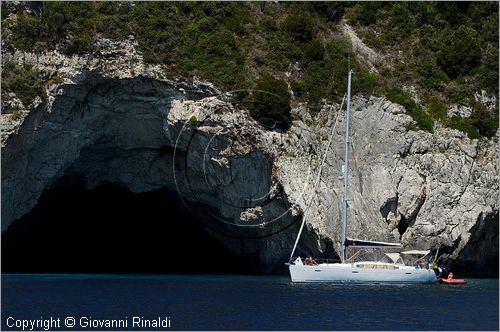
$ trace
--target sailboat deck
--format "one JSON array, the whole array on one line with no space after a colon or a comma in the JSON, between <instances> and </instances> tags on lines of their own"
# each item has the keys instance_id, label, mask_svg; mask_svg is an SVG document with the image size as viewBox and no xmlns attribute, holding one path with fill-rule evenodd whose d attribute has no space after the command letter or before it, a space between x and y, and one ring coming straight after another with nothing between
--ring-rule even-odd
<instances>
[{"instance_id":1,"label":"sailboat deck","mask_svg":"<svg viewBox=\"0 0 500 332\"><path fill-rule=\"evenodd\" d=\"M419 269L419 267L406 265L402 264L396 264L383 262L365 261L359 261L361 262L345 263L321 263L313 266L329 267L333 266L349 268L366 269L391 270L406 269Z\"/></svg>"}]
</instances>

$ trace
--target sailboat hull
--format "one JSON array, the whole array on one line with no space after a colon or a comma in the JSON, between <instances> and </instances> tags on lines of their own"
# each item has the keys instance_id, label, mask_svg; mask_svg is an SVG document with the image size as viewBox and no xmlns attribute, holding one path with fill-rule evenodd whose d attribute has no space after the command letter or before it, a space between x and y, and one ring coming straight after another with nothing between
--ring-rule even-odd
<instances>
[{"instance_id":1,"label":"sailboat hull","mask_svg":"<svg viewBox=\"0 0 500 332\"><path fill-rule=\"evenodd\" d=\"M429 269L424 269L408 266L399 266L394 269L387 269L365 268L357 267L359 264L347 264L335 263L337 264L303 265L290 265L289 268L292 282L323 282L346 283L393 283L397 284L412 283L431 283L438 282L434 271Z\"/></svg>"}]
</instances>

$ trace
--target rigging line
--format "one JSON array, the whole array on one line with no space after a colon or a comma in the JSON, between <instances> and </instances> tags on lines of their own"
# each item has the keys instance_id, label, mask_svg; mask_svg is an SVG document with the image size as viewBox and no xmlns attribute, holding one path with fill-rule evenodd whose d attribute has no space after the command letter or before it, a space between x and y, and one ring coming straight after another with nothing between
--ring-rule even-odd
<instances>
[{"instance_id":1,"label":"rigging line","mask_svg":"<svg viewBox=\"0 0 500 332\"><path fill-rule=\"evenodd\" d=\"M313 256L309 253L311 252L307 252L304 250L299 246L297 246L297 250L301 252L307 257L311 257Z\"/></svg>"},{"instance_id":2,"label":"rigging line","mask_svg":"<svg viewBox=\"0 0 500 332\"><path fill-rule=\"evenodd\" d=\"M303 220L301 225L289 259L291 262L296 249L308 215L309 209L312 203L314 197L314 193L316 192L319 181L321 177L322 169L326 160L326 157L332 141L337 123L347 94L344 94L341 105L335 119L334 126L333 124L332 129L324 155L319 168L317 178L313 187L312 188L314 191L311 196L310 200L305 209L304 214Z\"/></svg>"}]
</instances>

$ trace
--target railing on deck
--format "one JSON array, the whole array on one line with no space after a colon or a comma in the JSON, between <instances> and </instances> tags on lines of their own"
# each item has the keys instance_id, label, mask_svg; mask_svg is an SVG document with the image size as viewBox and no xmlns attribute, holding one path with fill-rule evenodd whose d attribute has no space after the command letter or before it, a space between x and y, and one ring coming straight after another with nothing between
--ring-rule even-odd
<instances>
[{"instance_id":1,"label":"railing on deck","mask_svg":"<svg viewBox=\"0 0 500 332\"><path fill-rule=\"evenodd\" d=\"M341 260L339 259L320 259L308 257L306 258L301 258L304 265L313 265L326 264L341 263ZM295 261L298 257L293 257L291 261L291 262Z\"/></svg>"}]
</instances>

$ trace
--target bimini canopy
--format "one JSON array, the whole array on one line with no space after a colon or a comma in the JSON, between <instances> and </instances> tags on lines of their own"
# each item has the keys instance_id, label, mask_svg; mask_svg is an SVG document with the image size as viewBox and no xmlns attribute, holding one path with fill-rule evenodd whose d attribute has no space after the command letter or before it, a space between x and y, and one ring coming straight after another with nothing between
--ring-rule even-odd
<instances>
[{"instance_id":1,"label":"bimini canopy","mask_svg":"<svg viewBox=\"0 0 500 332\"><path fill-rule=\"evenodd\" d=\"M400 255L400 253L385 253L385 258L382 260L389 263L403 263L403 261Z\"/></svg>"},{"instance_id":2,"label":"bimini canopy","mask_svg":"<svg viewBox=\"0 0 500 332\"><path fill-rule=\"evenodd\" d=\"M411 251L407 251L401 252L401 254L408 255L417 255L424 256L430 253L430 251L428 250L409 250Z\"/></svg>"},{"instance_id":3,"label":"bimini canopy","mask_svg":"<svg viewBox=\"0 0 500 332\"><path fill-rule=\"evenodd\" d=\"M344 245L347 247L347 246L351 246L361 248L373 248L392 247L399 247L403 246L399 243L391 243L385 242L371 241L354 239L346 238Z\"/></svg>"}]
</instances>

